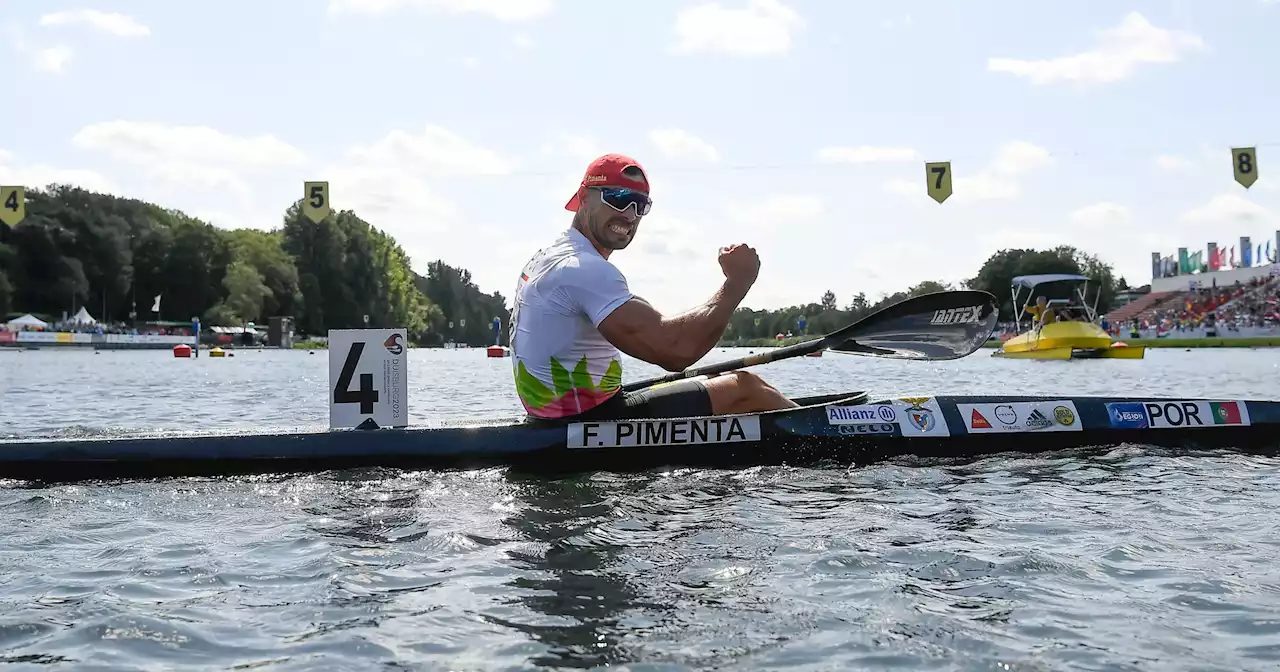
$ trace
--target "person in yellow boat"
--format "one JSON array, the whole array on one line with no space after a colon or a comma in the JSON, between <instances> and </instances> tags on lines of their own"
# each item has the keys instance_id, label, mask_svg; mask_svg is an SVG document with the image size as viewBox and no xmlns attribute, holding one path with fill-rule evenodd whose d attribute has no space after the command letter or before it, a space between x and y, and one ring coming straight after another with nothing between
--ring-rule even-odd
<instances>
[{"instance_id":1,"label":"person in yellow boat","mask_svg":"<svg viewBox=\"0 0 1280 672\"><path fill-rule=\"evenodd\" d=\"M1052 323L1055 319L1054 310L1048 307L1048 301L1044 295L1037 297L1035 306L1027 307L1025 311L1032 314L1034 327L1038 328L1045 324Z\"/></svg>"}]
</instances>

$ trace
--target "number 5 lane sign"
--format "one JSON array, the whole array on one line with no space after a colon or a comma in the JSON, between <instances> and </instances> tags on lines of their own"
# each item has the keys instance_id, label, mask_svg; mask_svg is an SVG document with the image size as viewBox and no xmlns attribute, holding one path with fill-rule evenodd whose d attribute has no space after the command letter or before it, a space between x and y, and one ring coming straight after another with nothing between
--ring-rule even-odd
<instances>
[{"instance_id":1,"label":"number 5 lane sign","mask_svg":"<svg viewBox=\"0 0 1280 672\"><path fill-rule=\"evenodd\" d=\"M408 348L407 335L405 329L348 329L329 331L329 404L331 428L353 428L404 427L408 425L407 390L407 362Z\"/></svg>"}]
</instances>

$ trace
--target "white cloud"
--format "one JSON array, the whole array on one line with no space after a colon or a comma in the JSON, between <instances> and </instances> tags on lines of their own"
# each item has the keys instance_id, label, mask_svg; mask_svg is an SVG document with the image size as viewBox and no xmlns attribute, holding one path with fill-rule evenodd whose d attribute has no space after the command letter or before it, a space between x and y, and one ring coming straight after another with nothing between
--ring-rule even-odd
<instances>
[{"instance_id":1,"label":"white cloud","mask_svg":"<svg viewBox=\"0 0 1280 672\"><path fill-rule=\"evenodd\" d=\"M552 166L552 170L563 171L546 191L545 196L559 207L563 205L580 185L585 169L590 162L607 153L619 153L635 157L643 155L637 148L629 147L606 146L599 137L591 135L559 132L540 145L540 152L545 159L541 164Z\"/></svg>"},{"instance_id":2,"label":"white cloud","mask_svg":"<svg viewBox=\"0 0 1280 672\"><path fill-rule=\"evenodd\" d=\"M1021 193L1021 178L1026 174L1051 165L1053 161L1047 149L1024 141L1012 141L1000 146L990 162L979 171L971 175L953 175L953 189L957 197L987 200L1007 200L1015 198Z\"/></svg>"},{"instance_id":3,"label":"white cloud","mask_svg":"<svg viewBox=\"0 0 1280 672\"><path fill-rule=\"evenodd\" d=\"M358 163L389 167L408 172L449 176L464 175L502 175L511 173L516 167L515 161L501 155L497 152L474 144L448 129L434 125L426 125L420 133L415 135L407 131L395 130L374 143L354 146L346 154L349 159Z\"/></svg>"},{"instance_id":4,"label":"white cloud","mask_svg":"<svg viewBox=\"0 0 1280 672\"><path fill-rule=\"evenodd\" d=\"M26 52L33 67L38 71L56 74L61 74L65 69L66 64L73 58L74 52L70 47L60 45L52 47L39 48Z\"/></svg>"},{"instance_id":5,"label":"white cloud","mask_svg":"<svg viewBox=\"0 0 1280 672\"><path fill-rule=\"evenodd\" d=\"M658 310L669 313L684 310L705 300L723 281L723 274L716 261L719 248L725 241L711 241L713 233L703 221L689 221L683 218L662 213L648 216L642 222L635 241L630 247L612 256L611 260L625 275L633 292L654 302ZM679 273L671 273L672 264L678 265Z\"/></svg>"},{"instance_id":6,"label":"white cloud","mask_svg":"<svg viewBox=\"0 0 1280 672\"><path fill-rule=\"evenodd\" d=\"M884 190L889 193L901 196L918 196L927 193L925 181L915 182L902 178L894 178L883 183Z\"/></svg>"},{"instance_id":7,"label":"white cloud","mask_svg":"<svg viewBox=\"0 0 1280 672\"><path fill-rule=\"evenodd\" d=\"M160 161L191 164L214 163L242 166L279 166L298 165L306 161L305 155L293 146L271 135L244 137L227 134L206 126L192 126L172 125L153 122L117 120L92 124L84 127L72 137L72 143L82 149L104 152L116 159L137 163L150 163Z\"/></svg>"},{"instance_id":8,"label":"white cloud","mask_svg":"<svg viewBox=\"0 0 1280 672\"><path fill-rule=\"evenodd\" d=\"M248 182L242 178L239 171L229 167L205 164L196 161L176 160L165 160L146 165L148 174L175 184L191 187L197 187L214 192L233 194L241 198L249 198L253 191Z\"/></svg>"},{"instance_id":9,"label":"white cloud","mask_svg":"<svg viewBox=\"0 0 1280 672\"><path fill-rule=\"evenodd\" d=\"M78 9L45 14L39 20L40 26L62 26L85 25L96 31L118 37L129 38L150 36L149 28L128 15L106 12L90 9Z\"/></svg>"},{"instance_id":10,"label":"white cloud","mask_svg":"<svg viewBox=\"0 0 1280 672\"><path fill-rule=\"evenodd\" d=\"M1232 156L1228 148L1211 146L1202 146L1197 152L1188 152L1189 156L1179 155L1158 155L1153 161L1158 170L1173 173L1194 171L1211 173L1215 179L1221 176L1233 181L1231 162ZM1250 188L1248 193L1255 193L1261 191L1274 191L1280 188L1280 181L1270 180L1261 175Z\"/></svg>"},{"instance_id":11,"label":"white cloud","mask_svg":"<svg viewBox=\"0 0 1280 672\"><path fill-rule=\"evenodd\" d=\"M909 13L899 18L891 18L883 20L880 25L884 30L892 30L901 27L911 26L913 22L912 15Z\"/></svg>"},{"instance_id":12,"label":"white cloud","mask_svg":"<svg viewBox=\"0 0 1280 672\"><path fill-rule=\"evenodd\" d=\"M309 160L301 151L271 135L246 137L228 134L206 126L171 125L153 122L118 120L87 125L73 136L72 144L80 149L102 153L114 160L129 164L150 179L184 187L197 187L239 198L242 205L246 205L254 192L246 172L305 165Z\"/></svg>"},{"instance_id":13,"label":"white cloud","mask_svg":"<svg viewBox=\"0 0 1280 672\"><path fill-rule=\"evenodd\" d=\"M1168 155L1160 155L1155 158L1155 165L1161 170L1169 172L1178 172L1192 170L1195 166L1195 162L1180 156Z\"/></svg>"},{"instance_id":14,"label":"white cloud","mask_svg":"<svg viewBox=\"0 0 1280 672\"><path fill-rule=\"evenodd\" d=\"M14 51L19 55L36 71L54 74L61 74L75 54L74 50L64 45L45 46L31 43L26 37L23 31L17 24L11 23L0 24L0 39L7 41Z\"/></svg>"},{"instance_id":15,"label":"white cloud","mask_svg":"<svg viewBox=\"0 0 1280 672\"><path fill-rule=\"evenodd\" d=\"M405 246L427 247L431 240L423 237L444 232L457 220L459 209L455 203L432 189L422 175L404 171L395 165L358 166L341 164L329 166L320 171L330 183L331 197L335 208L355 210L362 218L380 228L390 230ZM415 263L427 261L415 258Z\"/></svg>"},{"instance_id":16,"label":"white cloud","mask_svg":"<svg viewBox=\"0 0 1280 672\"><path fill-rule=\"evenodd\" d=\"M1019 183L1011 179L988 172L982 172L969 177L953 179L953 187L957 195L962 194L968 197L981 200L1013 200L1020 194L1020 187Z\"/></svg>"},{"instance_id":17,"label":"white cloud","mask_svg":"<svg viewBox=\"0 0 1280 672\"><path fill-rule=\"evenodd\" d=\"M976 172L966 173L964 167L952 162L954 198L962 200L970 199L987 200L1012 200L1021 194L1021 180L1027 174L1051 165L1053 160L1048 150L1032 143L1023 141L1010 141L999 146L989 161ZM882 187L886 192L905 197L919 197L927 195L927 185L925 177L922 173L919 182L903 178L893 178L882 183Z\"/></svg>"},{"instance_id":18,"label":"white cloud","mask_svg":"<svg viewBox=\"0 0 1280 672\"><path fill-rule=\"evenodd\" d=\"M817 157L819 161L834 163L862 163L885 162L899 162L917 160L919 156L916 150L910 148L896 147L884 147L860 146L858 147L828 147L818 150Z\"/></svg>"},{"instance_id":19,"label":"white cloud","mask_svg":"<svg viewBox=\"0 0 1280 672\"><path fill-rule=\"evenodd\" d=\"M501 21L513 22L531 20L549 13L553 8L553 0L329 0L328 11L332 14L357 14L378 15L390 13L406 9L414 9L456 14L474 13L488 16Z\"/></svg>"},{"instance_id":20,"label":"white cloud","mask_svg":"<svg viewBox=\"0 0 1280 672\"><path fill-rule=\"evenodd\" d=\"M806 25L798 13L778 0L749 0L743 9L732 9L721 6L718 2L711 2L682 9L677 16L674 29L677 39L674 49L677 53L716 52L737 56L764 56L781 54L789 51L795 33Z\"/></svg>"},{"instance_id":21,"label":"white cloud","mask_svg":"<svg viewBox=\"0 0 1280 672\"><path fill-rule=\"evenodd\" d=\"M1006 143L999 148L988 170L997 174L1005 176L1016 176L1026 172L1048 166L1052 163L1052 159L1047 149L1025 141L1015 141Z\"/></svg>"},{"instance_id":22,"label":"white cloud","mask_svg":"<svg viewBox=\"0 0 1280 672\"><path fill-rule=\"evenodd\" d=\"M693 233L694 227L679 218L667 216L654 217L650 216L643 221L636 241L642 253L654 257L664 257L691 260L714 253L709 249L700 249L698 238Z\"/></svg>"},{"instance_id":23,"label":"white cloud","mask_svg":"<svg viewBox=\"0 0 1280 672\"><path fill-rule=\"evenodd\" d=\"M1235 193L1225 193L1214 197L1205 204L1183 213L1180 218L1184 222L1199 224L1227 224L1250 225L1264 223L1274 219L1273 212Z\"/></svg>"},{"instance_id":24,"label":"white cloud","mask_svg":"<svg viewBox=\"0 0 1280 672\"><path fill-rule=\"evenodd\" d=\"M649 139L659 150L662 154L669 158L712 162L719 161L719 156L717 150L707 142L681 129L666 128L652 130L649 134Z\"/></svg>"},{"instance_id":25,"label":"white cloud","mask_svg":"<svg viewBox=\"0 0 1280 672\"><path fill-rule=\"evenodd\" d=\"M1099 202L1076 210L1069 214L1068 219L1071 224L1085 228L1089 228L1112 231L1132 225L1134 221L1133 213L1128 207L1111 202Z\"/></svg>"},{"instance_id":26,"label":"white cloud","mask_svg":"<svg viewBox=\"0 0 1280 672\"><path fill-rule=\"evenodd\" d=\"M1067 244L1062 232L1052 230L1024 227L1019 228L1004 228L994 231L983 231L978 235L982 245L991 249L1014 248L1025 248L1038 249L1051 248L1058 245Z\"/></svg>"},{"instance_id":27,"label":"white cloud","mask_svg":"<svg viewBox=\"0 0 1280 672\"><path fill-rule=\"evenodd\" d=\"M547 156L566 159L576 162L581 162L584 170L588 162L605 153L602 143L597 137L589 135L565 133L558 133L542 145L541 152Z\"/></svg>"},{"instance_id":28,"label":"white cloud","mask_svg":"<svg viewBox=\"0 0 1280 672\"><path fill-rule=\"evenodd\" d=\"M51 184L69 184L100 193L120 193L115 184L99 173L90 170L60 168L44 164L22 164L16 154L0 149L0 184L24 186L28 189L42 189Z\"/></svg>"},{"instance_id":29,"label":"white cloud","mask_svg":"<svg viewBox=\"0 0 1280 672\"><path fill-rule=\"evenodd\" d=\"M1063 82L1075 82L1083 84L1111 83L1131 76L1141 64L1175 63L1187 53L1204 49L1204 42L1199 36L1184 32L1157 28L1138 12L1130 12L1118 26L1100 32L1094 49L1052 59L1030 60L1003 58L989 58L988 71L1007 73L1026 78L1036 85Z\"/></svg>"},{"instance_id":30,"label":"white cloud","mask_svg":"<svg viewBox=\"0 0 1280 672\"><path fill-rule=\"evenodd\" d=\"M502 175L509 174L517 168L517 162L495 151L475 144L450 129L428 124L418 133L396 130L373 142L354 145L343 153L343 160L333 162L315 172L330 182L334 207L354 210L363 218L394 236L410 255L415 269L424 273L426 262L440 257L466 265L459 253L483 241L485 245L504 241L492 229L466 220L455 198L468 192L467 184L439 179ZM565 191L560 198L567 200L570 191Z\"/></svg>"},{"instance_id":31,"label":"white cloud","mask_svg":"<svg viewBox=\"0 0 1280 672\"><path fill-rule=\"evenodd\" d=\"M777 194L764 199L747 203L735 202L729 205L726 210L727 217L735 225L733 230L745 233L772 233L790 224L812 220L825 213L825 207L821 197L805 194Z\"/></svg>"},{"instance_id":32,"label":"white cloud","mask_svg":"<svg viewBox=\"0 0 1280 672\"><path fill-rule=\"evenodd\" d=\"M513 37L512 42L515 47L522 49L529 49L535 46L533 39L529 36L525 34L518 34Z\"/></svg>"}]
</instances>

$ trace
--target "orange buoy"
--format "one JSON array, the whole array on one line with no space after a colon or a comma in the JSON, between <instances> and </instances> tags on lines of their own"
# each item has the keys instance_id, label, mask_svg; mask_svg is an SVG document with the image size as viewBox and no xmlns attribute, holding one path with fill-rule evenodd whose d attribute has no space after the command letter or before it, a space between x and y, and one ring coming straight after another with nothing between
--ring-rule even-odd
<instances>
[{"instance_id":1,"label":"orange buoy","mask_svg":"<svg viewBox=\"0 0 1280 672\"><path fill-rule=\"evenodd\" d=\"M175 358L190 358L192 353L192 349L189 345L183 344L179 344L173 347L173 354Z\"/></svg>"}]
</instances>

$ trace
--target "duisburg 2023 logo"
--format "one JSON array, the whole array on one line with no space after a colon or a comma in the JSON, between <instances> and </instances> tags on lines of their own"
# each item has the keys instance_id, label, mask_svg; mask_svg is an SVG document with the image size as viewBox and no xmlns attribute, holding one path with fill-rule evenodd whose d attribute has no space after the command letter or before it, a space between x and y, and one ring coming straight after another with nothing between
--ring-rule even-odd
<instances>
[{"instance_id":1,"label":"duisburg 2023 logo","mask_svg":"<svg viewBox=\"0 0 1280 672\"><path fill-rule=\"evenodd\" d=\"M404 351L404 346L400 343L401 335L397 333L392 335L384 341L384 347L392 354L397 356L402 354Z\"/></svg>"}]
</instances>

